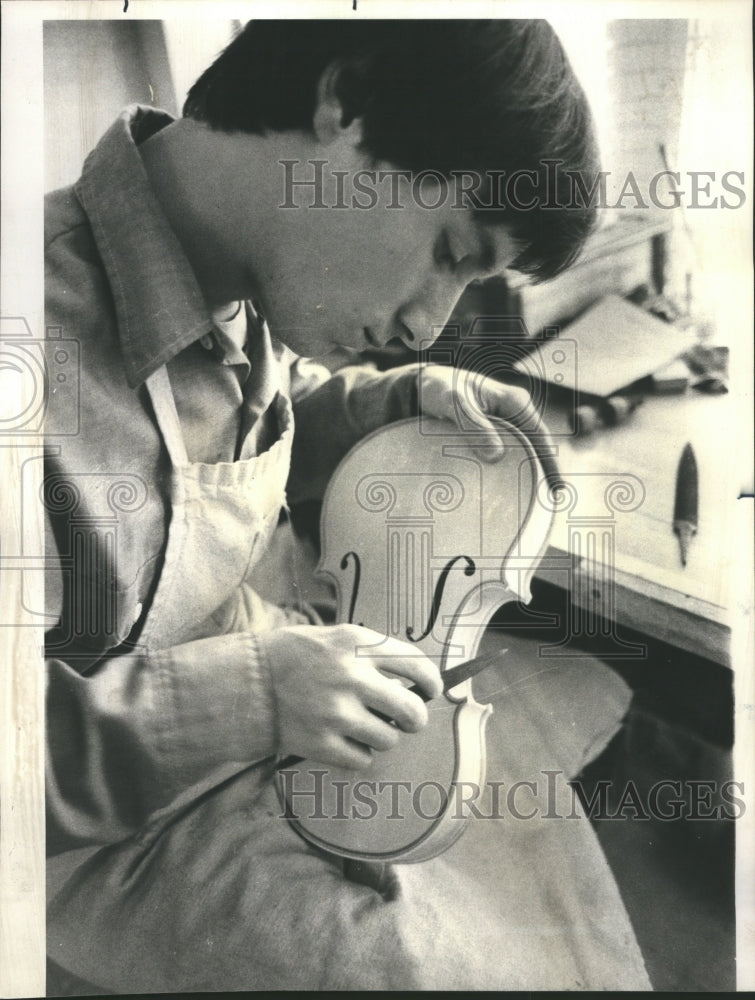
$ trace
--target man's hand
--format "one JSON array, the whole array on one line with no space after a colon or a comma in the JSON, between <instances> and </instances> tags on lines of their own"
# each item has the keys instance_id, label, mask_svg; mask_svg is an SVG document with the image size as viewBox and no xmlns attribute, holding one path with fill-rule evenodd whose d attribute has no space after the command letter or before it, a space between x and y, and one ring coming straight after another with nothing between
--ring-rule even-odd
<instances>
[{"instance_id":1,"label":"man's hand","mask_svg":"<svg viewBox=\"0 0 755 1000\"><path fill-rule=\"evenodd\" d=\"M372 750L383 751L395 746L400 737L400 730L410 733L419 731L427 722L427 710L423 700L396 681L402 678L419 685L431 700L443 691L439 669L415 647L356 625L296 626L282 628L258 635L259 644L269 666L277 707L280 751L328 764L357 770L370 765ZM379 712L396 722L396 727L380 719L374 712Z\"/></svg>"},{"instance_id":2,"label":"man's hand","mask_svg":"<svg viewBox=\"0 0 755 1000\"><path fill-rule=\"evenodd\" d=\"M553 446L549 436L541 424L539 414L526 389L507 385L478 373L441 365L421 365L419 369L418 399L420 410L425 415L452 421L461 429L474 433L477 440L475 451L484 461L493 462L501 458L503 453L503 444L491 416L506 420L521 430L529 437L551 486L556 486L561 479L553 455Z\"/></svg>"}]
</instances>

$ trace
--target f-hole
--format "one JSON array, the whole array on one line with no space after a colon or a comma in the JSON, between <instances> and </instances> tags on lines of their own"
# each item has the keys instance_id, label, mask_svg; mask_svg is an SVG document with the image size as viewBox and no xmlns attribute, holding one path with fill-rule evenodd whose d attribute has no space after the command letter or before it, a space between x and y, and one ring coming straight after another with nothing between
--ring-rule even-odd
<instances>
[{"instance_id":1,"label":"f-hole","mask_svg":"<svg viewBox=\"0 0 755 1000\"><path fill-rule=\"evenodd\" d=\"M353 616L359 590L361 575L361 563L358 554L354 551L349 551L343 557L340 564L340 568L344 570L348 567L350 557L353 557L354 569L354 579L350 599L347 623L353 623Z\"/></svg>"},{"instance_id":2,"label":"f-hole","mask_svg":"<svg viewBox=\"0 0 755 1000\"><path fill-rule=\"evenodd\" d=\"M466 564L463 571L466 576L472 576L476 570L475 562L467 555L459 555L450 560L443 568L434 591L430 615L425 629L420 636L414 637L414 627L409 625L406 629L406 635L409 640L416 643L427 637L434 627L439 611L441 601L448 576L451 570L459 560L464 560Z\"/></svg>"}]
</instances>

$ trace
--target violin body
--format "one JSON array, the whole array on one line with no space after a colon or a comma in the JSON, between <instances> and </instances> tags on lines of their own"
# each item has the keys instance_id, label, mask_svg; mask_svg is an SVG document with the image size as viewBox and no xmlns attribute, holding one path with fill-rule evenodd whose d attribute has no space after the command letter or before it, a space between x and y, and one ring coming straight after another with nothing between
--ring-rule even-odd
<instances>
[{"instance_id":1,"label":"violin body","mask_svg":"<svg viewBox=\"0 0 755 1000\"><path fill-rule=\"evenodd\" d=\"M338 467L325 495L321 520L322 553L318 570L332 579L337 591L339 621L364 625L382 636L399 638L433 660L443 672L474 657L492 614L508 601L530 602L530 581L545 548L554 513L542 470L529 439L515 426L498 420L505 453L497 463L485 463L475 455L468 437L447 421L411 419L388 425L359 442ZM374 754L371 766L357 773L305 760L278 772L278 790L287 818L307 840L332 853L357 860L418 862L444 852L462 833L485 778L485 726L493 709L474 700L471 680L465 680L427 704L429 723L418 733L404 735L393 749Z\"/></svg>"}]
</instances>

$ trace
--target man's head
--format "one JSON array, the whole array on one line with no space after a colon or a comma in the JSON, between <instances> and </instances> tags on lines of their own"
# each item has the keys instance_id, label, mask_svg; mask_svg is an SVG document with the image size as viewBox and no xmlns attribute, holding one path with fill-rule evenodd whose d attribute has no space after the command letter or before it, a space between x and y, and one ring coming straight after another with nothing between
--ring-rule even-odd
<instances>
[{"instance_id":1,"label":"man's head","mask_svg":"<svg viewBox=\"0 0 755 1000\"><path fill-rule=\"evenodd\" d=\"M590 174L596 165L589 109L552 28L540 21L253 21L190 89L182 120L156 136L150 171L210 302L256 296L276 337L300 355L319 356L340 348L360 351L398 336L416 350L438 336L466 285L512 267L541 280L559 272L575 257L593 223L594 210L552 183L553 175L544 161L560 160L559 185L569 170ZM499 198L492 172L509 179L530 170L514 193L539 207L527 209ZM477 197L492 210L458 197L458 175L483 179ZM322 192L298 184L296 198L289 198L286 171L298 181L313 177L316 162L323 164ZM361 196L355 185L371 175L370 192ZM411 176L393 184L401 169Z\"/></svg>"},{"instance_id":2,"label":"man's head","mask_svg":"<svg viewBox=\"0 0 755 1000\"><path fill-rule=\"evenodd\" d=\"M311 129L318 100L318 86L329 67L334 73L333 90L343 109L343 125L361 119L363 148L376 159L416 172L430 169L451 177L453 172L501 172L507 177L518 171L534 171L538 179L524 178L518 189L524 202L562 206L526 211L509 202L498 211L482 210L486 225L505 224L521 248L513 266L537 279L551 277L573 261L593 223L595 210L581 203L565 173L571 169L590 179L598 167L589 107L553 29L544 20L446 21L312 21L251 21L190 90L183 114L221 130L257 133ZM561 161L558 171L544 165L548 161ZM481 192L484 205L491 199Z\"/></svg>"}]
</instances>

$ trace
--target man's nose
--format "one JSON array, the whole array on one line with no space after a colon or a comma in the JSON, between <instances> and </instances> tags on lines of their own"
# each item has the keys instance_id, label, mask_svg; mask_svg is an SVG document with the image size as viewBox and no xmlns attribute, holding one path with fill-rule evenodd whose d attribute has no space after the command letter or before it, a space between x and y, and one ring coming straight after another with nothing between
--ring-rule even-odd
<instances>
[{"instance_id":1,"label":"man's nose","mask_svg":"<svg viewBox=\"0 0 755 1000\"><path fill-rule=\"evenodd\" d=\"M399 325L398 334L405 344L413 350L419 351L431 346L445 327L465 286L457 280L447 277L442 280L435 279L428 284L419 297L401 310L398 317Z\"/></svg>"}]
</instances>

